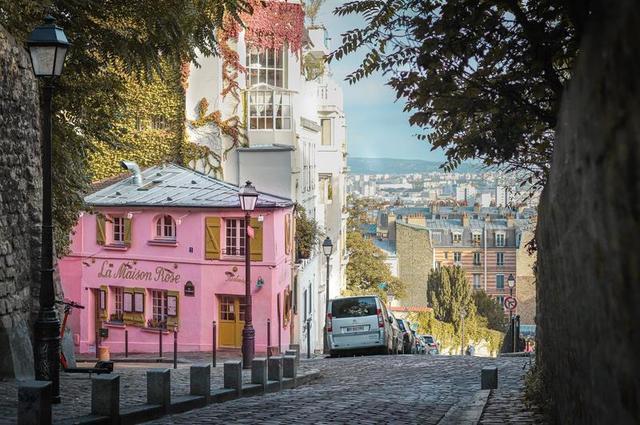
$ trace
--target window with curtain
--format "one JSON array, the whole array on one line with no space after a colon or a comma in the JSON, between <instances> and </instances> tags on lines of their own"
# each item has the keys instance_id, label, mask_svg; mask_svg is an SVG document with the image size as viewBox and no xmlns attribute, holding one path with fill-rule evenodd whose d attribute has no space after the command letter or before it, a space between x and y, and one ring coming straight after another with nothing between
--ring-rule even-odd
<instances>
[{"instance_id":1,"label":"window with curtain","mask_svg":"<svg viewBox=\"0 0 640 425\"><path fill-rule=\"evenodd\" d=\"M225 222L226 231L225 238L226 245L225 246L225 254L231 256L245 256L245 240L246 232L244 219L226 219Z\"/></svg>"},{"instance_id":2,"label":"window with curtain","mask_svg":"<svg viewBox=\"0 0 640 425\"><path fill-rule=\"evenodd\" d=\"M152 290L152 301L153 305L152 312L152 319L159 325L162 323L166 322L168 314L167 310L168 300L168 295L167 291L159 290Z\"/></svg>"},{"instance_id":3,"label":"window with curtain","mask_svg":"<svg viewBox=\"0 0 640 425\"><path fill-rule=\"evenodd\" d=\"M163 215L157 219L156 224L156 239L170 240L175 241L176 237L176 228L174 219L169 215Z\"/></svg>"}]
</instances>

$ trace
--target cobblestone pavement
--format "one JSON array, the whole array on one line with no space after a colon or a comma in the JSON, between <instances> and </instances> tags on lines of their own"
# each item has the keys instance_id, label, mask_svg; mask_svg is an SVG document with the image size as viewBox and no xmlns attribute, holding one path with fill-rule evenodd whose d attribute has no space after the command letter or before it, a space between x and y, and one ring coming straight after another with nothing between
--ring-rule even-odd
<instances>
[{"instance_id":1,"label":"cobblestone pavement","mask_svg":"<svg viewBox=\"0 0 640 425\"><path fill-rule=\"evenodd\" d=\"M241 399L159 419L151 424L187 424L210 423L241 424L295 424L302 423L325 424L436 424L456 402L480 389L480 369L484 366L496 364L499 368L499 387L510 388L521 388L523 365L529 360L520 358L489 358L449 356L408 356L379 356L316 360L308 362L321 371L322 378L310 385L261 397ZM487 411L483 418L486 423L508 423L509 409L505 416L499 408ZM523 410L518 412L519 418L528 420L531 414ZM532 417L530 422L517 423L538 423Z\"/></svg>"},{"instance_id":2,"label":"cobblestone pavement","mask_svg":"<svg viewBox=\"0 0 640 425\"><path fill-rule=\"evenodd\" d=\"M480 371L483 366L497 365L499 369L499 389L491 393L480 424L514 423L542 423L540 418L525 408L521 399L522 379L528 359L518 358L482 358L478 357L402 355L302 360L300 370L316 369L321 371L321 378L308 385L264 396L240 399L162 418L151 423L158 424L192 424L222 422L226 424L296 424L301 423L330 424L436 424L454 404L480 389ZM91 384L89 376L62 374L62 404L54 406L54 422L89 414ZM146 400L146 370L159 364L116 364L116 371L121 377L121 407L144 404ZM15 423L17 392L14 382L0 382L0 424ZM172 370L172 394L188 394L189 364L179 364L177 370ZM212 390L222 387L222 365L220 361L212 373ZM249 373L245 371L245 381L249 381ZM195 356L191 361L200 360Z\"/></svg>"}]
</instances>

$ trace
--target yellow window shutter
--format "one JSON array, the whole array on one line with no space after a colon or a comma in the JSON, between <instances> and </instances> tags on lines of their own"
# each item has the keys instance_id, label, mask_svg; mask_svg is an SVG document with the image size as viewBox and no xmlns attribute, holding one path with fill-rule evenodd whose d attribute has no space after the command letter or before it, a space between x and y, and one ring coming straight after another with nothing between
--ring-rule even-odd
<instances>
[{"instance_id":1,"label":"yellow window shutter","mask_svg":"<svg viewBox=\"0 0 640 425\"><path fill-rule=\"evenodd\" d=\"M176 305L175 316L168 315L167 318L167 328L170 329L177 328L179 324L179 313L180 315L179 306L179 292L177 291L167 291L167 296L170 297L175 297L176 301Z\"/></svg>"},{"instance_id":2,"label":"yellow window shutter","mask_svg":"<svg viewBox=\"0 0 640 425\"><path fill-rule=\"evenodd\" d=\"M132 220L128 218L124 218L124 241L125 245L130 246L131 244L132 224Z\"/></svg>"},{"instance_id":3,"label":"yellow window shutter","mask_svg":"<svg viewBox=\"0 0 640 425\"><path fill-rule=\"evenodd\" d=\"M96 230L97 244L100 245L105 245L106 238L105 223L105 218L103 215L99 214L97 215L96 216Z\"/></svg>"},{"instance_id":4,"label":"yellow window shutter","mask_svg":"<svg viewBox=\"0 0 640 425\"><path fill-rule=\"evenodd\" d=\"M286 213L285 218L285 254L289 255L291 251L291 215Z\"/></svg>"},{"instance_id":5,"label":"yellow window shutter","mask_svg":"<svg viewBox=\"0 0 640 425\"><path fill-rule=\"evenodd\" d=\"M220 217L207 217L205 220L205 258L210 260L215 259L220 259Z\"/></svg>"},{"instance_id":6,"label":"yellow window shutter","mask_svg":"<svg viewBox=\"0 0 640 425\"><path fill-rule=\"evenodd\" d=\"M263 232L262 223L256 218L251 218L250 223L251 226L254 230L254 237L250 241L251 261L263 261Z\"/></svg>"}]
</instances>

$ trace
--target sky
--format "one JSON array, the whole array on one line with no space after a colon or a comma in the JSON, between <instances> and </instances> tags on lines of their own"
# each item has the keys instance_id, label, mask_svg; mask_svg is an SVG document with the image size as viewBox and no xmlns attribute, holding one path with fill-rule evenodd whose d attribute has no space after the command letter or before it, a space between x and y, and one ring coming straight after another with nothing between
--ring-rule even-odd
<instances>
[{"instance_id":1,"label":"sky","mask_svg":"<svg viewBox=\"0 0 640 425\"><path fill-rule=\"evenodd\" d=\"M347 132L348 154L353 157L414 159L442 161L444 156L441 150L431 151L431 147L425 142L416 140L416 129L411 127L408 122L409 114L403 112L404 100L395 101L395 91L385 84L387 79L378 73L351 86L344 80L345 76L357 68L364 53L350 55L337 62L332 62L330 66L334 79L342 85L344 96L344 105L347 124ZM315 24L324 24L329 33L331 51L340 45L342 33L362 25L363 21L356 15L337 17L331 12L343 1L329 0L322 5Z\"/></svg>"}]
</instances>

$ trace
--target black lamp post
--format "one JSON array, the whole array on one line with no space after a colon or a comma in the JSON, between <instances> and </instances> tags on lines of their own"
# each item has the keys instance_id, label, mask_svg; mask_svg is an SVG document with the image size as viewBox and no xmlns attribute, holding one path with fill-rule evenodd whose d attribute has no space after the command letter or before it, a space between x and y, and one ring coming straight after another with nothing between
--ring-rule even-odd
<instances>
[{"instance_id":1,"label":"black lamp post","mask_svg":"<svg viewBox=\"0 0 640 425\"><path fill-rule=\"evenodd\" d=\"M509 311L510 315L510 323L512 334L512 352L516 352L516 344L515 327L513 319L513 311L510 307ZM512 273L508 277L507 282L509 289L510 293L510 297L513 297L513 290L515 286L515 279Z\"/></svg>"},{"instance_id":2,"label":"black lamp post","mask_svg":"<svg viewBox=\"0 0 640 425\"><path fill-rule=\"evenodd\" d=\"M60 369L60 323L55 307L55 293L53 279L53 237L52 214L52 97L55 81L61 74L69 43L61 27L56 26L54 17L46 16L43 24L32 31L27 42L34 74L44 81L42 117L43 130L42 155L43 200L42 221L42 236L40 288L40 310L34 326L35 345L34 350L35 376L37 380L52 381L52 403L60 403L59 375Z\"/></svg>"},{"instance_id":3,"label":"black lamp post","mask_svg":"<svg viewBox=\"0 0 640 425\"><path fill-rule=\"evenodd\" d=\"M464 320L466 317L466 313L467 315L466 309L463 308L460 312L461 324L461 355L463 355L464 357L465 352L464 345L465 347L464 328Z\"/></svg>"},{"instance_id":4,"label":"black lamp post","mask_svg":"<svg viewBox=\"0 0 640 425\"><path fill-rule=\"evenodd\" d=\"M329 341L327 333L326 323L329 312L329 305L330 273L330 265L329 260L333 250L333 245L331 239L327 236L322 244L322 249L326 259L326 285L325 308L325 317L324 340L324 344L325 352L328 353L330 348L329 345Z\"/></svg>"},{"instance_id":5,"label":"black lamp post","mask_svg":"<svg viewBox=\"0 0 640 425\"><path fill-rule=\"evenodd\" d=\"M250 216L251 212L255 209L258 197L258 193L250 181L247 181L244 187L240 189L238 194L241 208L245 213L245 322L242 334L242 347L243 369L250 369L255 353L255 331L252 325L252 306L250 260L250 240L249 236Z\"/></svg>"}]
</instances>

